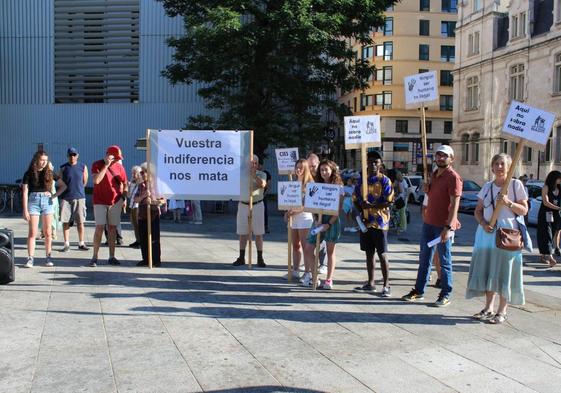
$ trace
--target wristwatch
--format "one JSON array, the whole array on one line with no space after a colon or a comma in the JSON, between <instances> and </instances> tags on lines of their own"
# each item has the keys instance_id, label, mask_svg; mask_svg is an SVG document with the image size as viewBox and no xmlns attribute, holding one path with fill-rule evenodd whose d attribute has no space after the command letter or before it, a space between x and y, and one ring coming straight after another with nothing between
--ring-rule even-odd
<instances>
[{"instance_id":1,"label":"wristwatch","mask_svg":"<svg viewBox=\"0 0 561 393\"><path fill-rule=\"evenodd\" d=\"M508 208L510 208L511 209L514 203L511 201L510 203L509 201Z\"/></svg>"}]
</instances>

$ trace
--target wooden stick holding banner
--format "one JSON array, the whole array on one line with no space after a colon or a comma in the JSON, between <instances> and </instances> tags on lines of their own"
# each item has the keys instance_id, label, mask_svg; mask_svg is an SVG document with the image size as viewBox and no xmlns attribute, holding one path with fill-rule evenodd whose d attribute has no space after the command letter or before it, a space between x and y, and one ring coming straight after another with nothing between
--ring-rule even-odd
<instances>
[{"instance_id":1,"label":"wooden stick holding banner","mask_svg":"<svg viewBox=\"0 0 561 393\"><path fill-rule=\"evenodd\" d=\"M148 197L147 210L147 251L148 265L149 269L153 269L152 250L152 242L151 219L151 197L152 196ZM151 130L147 129L146 141L147 145L146 155L147 159L147 169L146 177L147 175L146 186L147 192L150 192L151 188L151 171L150 136Z\"/></svg>"},{"instance_id":2,"label":"wooden stick holding banner","mask_svg":"<svg viewBox=\"0 0 561 393\"><path fill-rule=\"evenodd\" d=\"M524 145L528 142L544 146L547 144L555 118L555 114L538 109L516 101L512 101L507 115L504 122L502 131L508 135L520 138L510 167L507 176L507 180L500 191L502 195L507 195L510 182L521 155ZM501 200L497 205L489 222L490 226L495 226L496 222L503 203Z\"/></svg>"},{"instance_id":3,"label":"wooden stick holding banner","mask_svg":"<svg viewBox=\"0 0 561 393\"><path fill-rule=\"evenodd\" d=\"M252 226L253 208L253 181L255 176L253 172L255 163L254 164L253 149L254 149L253 142L253 130L250 130L249 153L250 160L249 177L249 201L248 206L249 210L248 215L248 239L249 243L248 252L249 252L248 259L248 268L252 270L252 254L253 230Z\"/></svg>"},{"instance_id":4,"label":"wooden stick holding banner","mask_svg":"<svg viewBox=\"0 0 561 393\"><path fill-rule=\"evenodd\" d=\"M435 101L439 99L436 71L431 71L423 73L407 76L404 79L405 95L406 107L415 104L419 104L421 109L421 139L423 174L424 182L428 185L429 177L429 171L427 159L428 152L427 148L426 131L426 118L425 105L429 102Z\"/></svg>"},{"instance_id":5,"label":"wooden stick holding banner","mask_svg":"<svg viewBox=\"0 0 561 393\"><path fill-rule=\"evenodd\" d=\"M287 174L290 182L292 182L292 174L295 168L295 164L298 160L298 148L285 148L281 149L275 149L275 152L277 160L278 171L279 175ZM291 233L292 225L292 217L288 215L287 224L288 254L287 259L288 282L292 283L292 231ZM279 210L284 210L281 206L287 206L279 200ZM284 190L288 190L287 184L284 186ZM299 206L301 208L301 197ZM281 190L280 186L276 189ZM284 197L283 193L280 197ZM289 210L292 208L288 208L285 210Z\"/></svg>"},{"instance_id":6,"label":"wooden stick holding banner","mask_svg":"<svg viewBox=\"0 0 561 393\"><path fill-rule=\"evenodd\" d=\"M349 116L344 118L345 134L345 150L361 148L361 160L362 180L361 189L363 197L366 198L367 192L368 166L367 168L367 148L372 147L381 146L381 139L380 116ZM363 216L367 218L367 211L363 209Z\"/></svg>"},{"instance_id":7,"label":"wooden stick holding banner","mask_svg":"<svg viewBox=\"0 0 561 393\"><path fill-rule=\"evenodd\" d=\"M313 268L312 267L313 289L315 290L317 286L317 279L318 273L317 269L319 260L319 249L321 241L321 233L319 230L322 226L323 215L335 216L339 214L339 208L342 189L342 185L323 183L308 183L306 186L306 191L304 203L304 211L310 212L319 215L318 220L319 226L313 228L311 234L316 236L316 249Z\"/></svg>"}]
</instances>

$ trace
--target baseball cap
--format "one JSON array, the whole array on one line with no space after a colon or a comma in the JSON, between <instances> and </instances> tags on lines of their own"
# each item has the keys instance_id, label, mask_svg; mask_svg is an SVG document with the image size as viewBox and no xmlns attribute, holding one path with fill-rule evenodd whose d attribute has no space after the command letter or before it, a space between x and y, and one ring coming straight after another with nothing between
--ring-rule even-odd
<instances>
[{"instance_id":1,"label":"baseball cap","mask_svg":"<svg viewBox=\"0 0 561 393\"><path fill-rule=\"evenodd\" d=\"M122 160L122 153L120 147L116 145L112 145L107 148L106 154L114 156L115 160Z\"/></svg>"},{"instance_id":2,"label":"baseball cap","mask_svg":"<svg viewBox=\"0 0 561 393\"><path fill-rule=\"evenodd\" d=\"M453 157L454 156L454 152L452 148L448 145L442 145L438 147L435 153L441 152L449 156L449 157Z\"/></svg>"},{"instance_id":3,"label":"baseball cap","mask_svg":"<svg viewBox=\"0 0 561 393\"><path fill-rule=\"evenodd\" d=\"M69 147L67 151L67 155L77 155L79 154L76 148L74 147Z\"/></svg>"}]
</instances>

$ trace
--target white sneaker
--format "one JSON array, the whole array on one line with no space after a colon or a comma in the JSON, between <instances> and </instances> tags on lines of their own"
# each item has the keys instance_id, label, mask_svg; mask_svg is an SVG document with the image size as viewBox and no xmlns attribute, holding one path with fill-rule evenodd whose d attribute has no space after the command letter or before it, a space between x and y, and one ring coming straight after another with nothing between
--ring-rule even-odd
<instances>
[{"instance_id":1,"label":"white sneaker","mask_svg":"<svg viewBox=\"0 0 561 393\"><path fill-rule=\"evenodd\" d=\"M23 266L23 267L28 268L32 268L34 266L34 262L33 257L29 256L27 259L27 261Z\"/></svg>"},{"instance_id":2,"label":"white sneaker","mask_svg":"<svg viewBox=\"0 0 561 393\"><path fill-rule=\"evenodd\" d=\"M300 284L301 282L302 286L308 287L312 285L312 273L310 272L305 272L301 279L300 280Z\"/></svg>"},{"instance_id":3,"label":"white sneaker","mask_svg":"<svg viewBox=\"0 0 561 393\"><path fill-rule=\"evenodd\" d=\"M51 256L47 256L46 258L45 265L47 267L53 267L54 265L54 264L52 260Z\"/></svg>"},{"instance_id":4,"label":"white sneaker","mask_svg":"<svg viewBox=\"0 0 561 393\"><path fill-rule=\"evenodd\" d=\"M319 274L327 274L327 266L325 265L320 265L318 271Z\"/></svg>"},{"instance_id":5,"label":"white sneaker","mask_svg":"<svg viewBox=\"0 0 561 393\"><path fill-rule=\"evenodd\" d=\"M383 287L383 289L381 295L383 297L391 297L391 290L389 286L387 287Z\"/></svg>"},{"instance_id":6,"label":"white sneaker","mask_svg":"<svg viewBox=\"0 0 561 393\"><path fill-rule=\"evenodd\" d=\"M291 272L292 276L292 279L295 280L299 280L300 278L300 276L298 272L297 271L293 271ZM288 273L283 276L284 279L288 280Z\"/></svg>"}]
</instances>

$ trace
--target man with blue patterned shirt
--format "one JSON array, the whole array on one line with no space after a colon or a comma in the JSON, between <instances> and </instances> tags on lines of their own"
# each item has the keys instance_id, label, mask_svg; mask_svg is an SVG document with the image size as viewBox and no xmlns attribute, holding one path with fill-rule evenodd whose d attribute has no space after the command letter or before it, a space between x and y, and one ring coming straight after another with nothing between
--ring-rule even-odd
<instances>
[{"instance_id":1,"label":"man with blue patterned shirt","mask_svg":"<svg viewBox=\"0 0 561 393\"><path fill-rule=\"evenodd\" d=\"M388 297L392 295L389 283L389 263L387 253L387 236L390 218L390 206L393 200L394 196L391 180L382 173L383 163L380 155L377 151L368 152L367 161L367 197L365 201L362 196L362 179L355 188L353 198L354 205L362 214L363 221L367 229L367 233L360 232L360 247L366 254L366 263L369 281L356 290L375 292L375 271L374 254L377 253L379 258L383 277L383 284L382 297Z\"/></svg>"}]
</instances>

